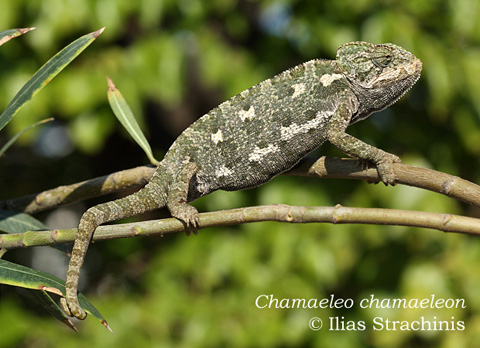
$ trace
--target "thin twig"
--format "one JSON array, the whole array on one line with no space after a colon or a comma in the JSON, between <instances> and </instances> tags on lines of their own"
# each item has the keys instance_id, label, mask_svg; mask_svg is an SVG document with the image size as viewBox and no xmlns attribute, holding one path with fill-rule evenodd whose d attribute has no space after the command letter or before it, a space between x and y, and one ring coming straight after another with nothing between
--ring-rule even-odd
<instances>
[{"instance_id":1,"label":"thin twig","mask_svg":"<svg viewBox=\"0 0 480 348\"><path fill-rule=\"evenodd\" d=\"M272 221L294 223L321 223L344 224L371 224L394 225L426 228L447 232L452 232L480 236L480 219L448 214L390 209L345 207L338 205L334 207L314 207L279 205L265 205L204 213L200 214L199 228L204 228L216 226L226 226L253 222ZM109 225L98 227L92 240L97 241L141 236L162 235L184 231L184 226L179 220L172 218L146 221L134 223ZM72 228L67 230L37 231L14 234L0 235L0 249L7 250L26 247L60 244L74 241L77 230Z\"/></svg>"}]
</instances>

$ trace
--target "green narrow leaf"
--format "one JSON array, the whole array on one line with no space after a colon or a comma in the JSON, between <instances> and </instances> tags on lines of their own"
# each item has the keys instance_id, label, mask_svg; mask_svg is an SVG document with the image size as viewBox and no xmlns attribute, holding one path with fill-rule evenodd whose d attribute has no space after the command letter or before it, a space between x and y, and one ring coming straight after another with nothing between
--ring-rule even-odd
<instances>
[{"instance_id":1,"label":"green narrow leaf","mask_svg":"<svg viewBox=\"0 0 480 348\"><path fill-rule=\"evenodd\" d=\"M0 150L0 158L12 144L24 133L29 130L44 123L49 122L53 120L53 118L49 118L40 121L26 128L19 132L6 143Z\"/></svg>"},{"instance_id":2,"label":"green narrow leaf","mask_svg":"<svg viewBox=\"0 0 480 348\"><path fill-rule=\"evenodd\" d=\"M35 29L34 27L30 28L23 28L11 29L0 32L0 46L12 39L28 32Z\"/></svg>"},{"instance_id":3,"label":"green narrow leaf","mask_svg":"<svg viewBox=\"0 0 480 348\"><path fill-rule=\"evenodd\" d=\"M65 282L58 278L47 273L42 272L20 265L0 259L0 284L10 285L25 288L43 291L56 294L63 297L65 293ZM78 297L81 307L87 312L99 320L107 329L111 330L106 321L97 309L87 300L83 294L79 293Z\"/></svg>"},{"instance_id":4,"label":"green narrow leaf","mask_svg":"<svg viewBox=\"0 0 480 348\"><path fill-rule=\"evenodd\" d=\"M21 107L33 97L37 93L61 71L103 32L104 28L81 37L74 41L59 52L41 67L21 89L15 96L0 116L0 131L6 125Z\"/></svg>"},{"instance_id":5,"label":"green narrow leaf","mask_svg":"<svg viewBox=\"0 0 480 348\"><path fill-rule=\"evenodd\" d=\"M35 238L35 231L42 231L50 229L41 222L30 215L23 213L12 211L4 210L0 210L0 233L3 232L10 234L20 234L24 237L23 242L24 246L28 246L28 242L29 236ZM69 252L65 244L57 244L49 246L66 254ZM0 249L0 258L3 256ZM29 232L31 233L24 233Z\"/></svg>"},{"instance_id":6,"label":"green narrow leaf","mask_svg":"<svg viewBox=\"0 0 480 348\"><path fill-rule=\"evenodd\" d=\"M58 320L62 322L75 331L78 332L77 329L69 318L46 291L34 291L26 290L29 295L33 293L32 299L40 303L45 310Z\"/></svg>"},{"instance_id":7,"label":"green narrow leaf","mask_svg":"<svg viewBox=\"0 0 480 348\"><path fill-rule=\"evenodd\" d=\"M152 164L158 165L159 163L153 156L151 148L139 126L128 104L121 93L117 88L109 77L107 77L108 85L108 100L113 111L117 118L132 137L140 146L144 151Z\"/></svg>"},{"instance_id":8,"label":"green narrow leaf","mask_svg":"<svg viewBox=\"0 0 480 348\"><path fill-rule=\"evenodd\" d=\"M38 220L27 214L13 211L4 210L0 210L0 230L9 233L22 233L26 231L31 231L48 230L48 227Z\"/></svg>"}]
</instances>

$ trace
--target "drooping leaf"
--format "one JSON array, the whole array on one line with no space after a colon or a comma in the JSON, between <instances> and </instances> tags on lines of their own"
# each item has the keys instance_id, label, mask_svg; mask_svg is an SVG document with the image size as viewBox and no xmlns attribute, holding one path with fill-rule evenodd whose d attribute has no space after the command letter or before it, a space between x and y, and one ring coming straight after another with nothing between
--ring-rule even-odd
<instances>
[{"instance_id":1,"label":"drooping leaf","mask_svg":"<svg viewBox=\"0 0 480 348\"><path fill-rule=\"evenodd\" d=\"M0 283L24 288L38 290L56 294L63 297L65 293L65 282L58 278L47 273L38 271L24 266L13 263L0 259ZM83 294L79 293L78 297L81 307L87 312L99 320L107 329L111 330L106 321L97 309L87 300Z\"/></svg>"},{"instance_id":2,"label":"drooping leaf","mask_svg":"<svg viewBox=\"0 0 480 348\"><path fill-rule=\"evenodd\" d=\"M20 90L11 101L7 107L0 116L0 130L8 123L20 108L34 96L75 58L90 44L103 32L104 28L83 36L74 41L59 52L41 67L32 77Z\"/></svg>"},{"instance_id":3,"label":"drooping leaf","mask_svg":"<svg viewBox=\"0 0 480 348\"><path fill-rule=\"evenodd\" d=\"M22 233L26 231L48 230L48 227L38 220L27 214L13 211L4 210L0 210L0 230L9 233Z\"/></svg>"},{"instance_id":4,"label":"drooping leaf","mask_svg":"<svg viewBox=\"0 0 480 348\"><path fill-rule=\"evenodd\" d=\"M53 120L53 118L48 118L35 123L36 124L31 125L28 127L19 132L8 141L0 150L0 158L10 146L24 133L29 130L44 123L49 122Z\"/></svg>"},{"instance_id":5,"label":"drooping leaf","mask_svg":"<svg viewBox=\"0 0 480 348\"><path fill-rule=\"evenodd\" d=\"M40 291L35 291L25 290L29 292L28 293L33 295L32 299L40 303L45 310L58 320L62 322L75 331L78 332L77 328L75 327L73 323L70 319L57 304L53 299L48 292L42 290Z\"/></svg>"},{"instance_id":6,"label":"drooping leaf","mask_svg":"<svg viewBox=\"0 0 480 348\"><path fill-rule=\"evenodd\" d=\"M0 46L12 39L28 32L35 29L34 27L30 28L23 28L11 29L0 32Z\"/></svg>"},{"instance_id":7,"label":"drooping leaf","mask_svg":"<svg viewBox=\"0 0 480 348\"><path fill-rule=\"evenodd\" d=\"M151 148L147 140L139 126L128 104L121 93L117 88L111 79L107 76L108 86L108 100L113 111L117 118L132 137L140 146L144 151L152 164L157 165L159 163L153 156Z\"/></svg>"},{"instance_id":8,"label":"drooping leaf","mask_svg":"<svg viewBox=\"0 0 480 348\"><path fill-rule=\"evenodd\" d=\"M0 233L4 232L8 234L17 234L21 233L23 237L22 242L24 246L28 246L30 241L36 239L37 235L36 231L48 230L49 228L41 222L30 215L23 213L5 210L0 210ZM69 253L65 244L56 244L49 246L66 254ZM0 253L0 259L2 256L1 251Z\"/></svg>"}]
</instances>

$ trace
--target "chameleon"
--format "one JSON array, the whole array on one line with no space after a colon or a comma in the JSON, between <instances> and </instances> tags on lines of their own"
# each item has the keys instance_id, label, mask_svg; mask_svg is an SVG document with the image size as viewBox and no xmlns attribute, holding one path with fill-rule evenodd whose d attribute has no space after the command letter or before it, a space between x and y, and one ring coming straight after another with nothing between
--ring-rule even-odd
<instances>
[{"instance_id":1,"label":"chameleon","mask_svg":"<svg viewBox=\"0 0 480 348\"><path fill-rule=\"evenodd\" d=\"M80 271L93 233L100 224L132 216L166 206L171 215L183 222L186 231L195 231L199 226L199 215L197 209L188 203L217 190L235 191L255 187L290 169L308 154L327 141L346 154L376 166L379 178L385 184L395 185L393 164L401 162L399 157L372 146L346 133L347 127L393 104L419 80L423 63L411 53L395 44L374 44L358 41L344 44L338 48L335 60L314 59L287 70L250 88L231 98L201 117L182 132L172 144L145 187L128 196L91 207L81 216L66 276L66 294L61 299L61 305L67 315L83 320L87 315L78 303L77 290Z\"/></svg>"}]
</instances>

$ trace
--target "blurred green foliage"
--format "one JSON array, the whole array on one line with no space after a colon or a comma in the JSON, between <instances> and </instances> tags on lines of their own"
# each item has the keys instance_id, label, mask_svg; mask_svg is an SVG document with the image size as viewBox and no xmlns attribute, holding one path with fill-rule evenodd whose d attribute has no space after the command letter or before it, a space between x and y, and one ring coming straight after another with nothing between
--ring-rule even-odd
<instances>
[{"instance_id":1,"label":"blurred green foliage","mask_svg":"<svg viewBox=\"0 0 480 348\"><path fill-rule=\"evenodd\" d=\"M53 115L72 149L56 156L42 150L47 132L40 130L22 137L23 142L7 152L0 169L3 199L83 180L148 162L116 121L107 103L105 75L110 75L136 113L159 159L178 134L190 123L227 98L287 68L313 58L334 58L337 46L348 41L393 42L407 49L423 60L424 68L420 82L394 106L349 129L349 133L401 157L404 163L429 167L480 182L480 6L477 0L347 0L343 1L165 0L38 1L16 0L0 4L0 29L34 26L38 29L1 47L0 54L0 104L3 108L39 66L72 39L106 25L104 34L17 115L0 136L3 143L14 133L39 120ZM77 336L54 320L41 318L9 288L0 287L0 347L86 346L231 347L306 347L310 346L379 347L474 347L480 340L480 242L477 238L402 227L307 225L261 223L234 227L203 230L196 237L171 236L160 239L120 240L95 245L88 253L84 289L116 333L112 336L93 319L78 324L80 332ZM479 211L435 194L405 187L386 188L352 181L307 179L281 177L260 188L243 192L218 192L197 202L196 206L202 211L257 204L342 205L412 209L480 216ZM467 309L414 310L341 309L313 310L255 308L255 299L262 294L273 294L278 298L322 298L331 295L357 301L372 294L389 298L436 297L466 299ZM465 321L465 331L373 331L370 323L375 316L388 316L396 320L416 320L422 316ZM344 316L346 320L364 320L369 325L365 331L310 331L307 321L315 315L327 322L329 316ZM19 251L6 253L27 264L28 254ZM331 145L324 145L320 154L341 155ZM71 208L81 212L97 200Z\"/></svg>"}]
</instances>

